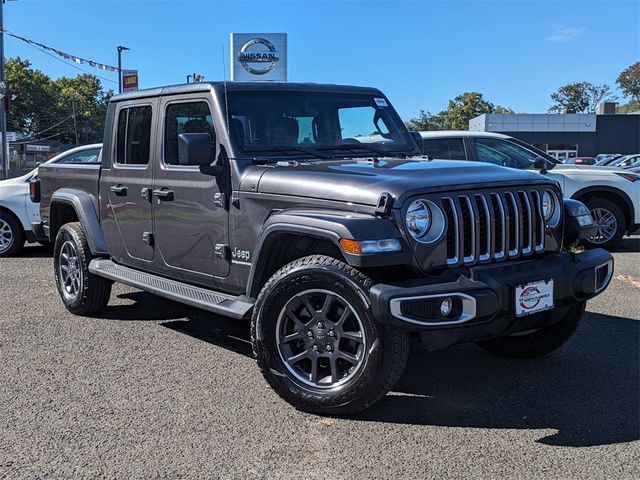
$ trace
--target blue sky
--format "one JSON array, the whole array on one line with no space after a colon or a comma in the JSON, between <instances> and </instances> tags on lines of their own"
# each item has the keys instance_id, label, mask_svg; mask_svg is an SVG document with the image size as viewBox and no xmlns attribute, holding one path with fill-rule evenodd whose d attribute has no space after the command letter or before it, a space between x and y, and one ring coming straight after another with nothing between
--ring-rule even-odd
<instances>
[{"instance_id":1,"label":"blue sky","mask_svg":"<svg viewBox=\"0 0 640 480\"><path fill-rule=\"evenodd\" d=\"M17 0L5 3L5 29L74 55L116 66L116 45L123 44L132 49L124 54L123 68L138 68L141 88L184 82L187 74L197 72L209 80L220 80L224 74L222 56L223 47L228 75L229 32L287 32L289 45L289 80L368 85L383 89L405 120L425 109L435 113L445 108L449 99L465 91L481 91L488 100L524 113L545 112L550 105L549 93L569 82L585 80L614 86L618 72L640 59L640 1L630 1L460 1L260 1L256 2L180 1ZM5 57L19 56L31 60L34 66L53 77L75 75L78 70L12 38L5 38ZM104 81L105 86L117 89L116 74L80 67L113 81Z\"/></svg>"}]
</instances>

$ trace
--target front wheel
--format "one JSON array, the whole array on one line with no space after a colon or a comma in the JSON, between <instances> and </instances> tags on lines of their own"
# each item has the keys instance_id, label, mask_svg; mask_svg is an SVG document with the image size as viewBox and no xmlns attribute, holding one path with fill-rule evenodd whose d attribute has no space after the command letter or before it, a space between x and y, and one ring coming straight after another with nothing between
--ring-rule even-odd
<instances>
[{"instance_id":1,"label":"front wheel","mask_svg":"<svg viewBox=\"0 0 640 480\"><path fill-rule=\"evenodd\" d=\"M612 201L605 198L592 198L584 202L589 209L597 228L596 235L582 241L585 247L590 249L598 247L608 249L615 247L621 240L626 230L626 223L624 214L621 208Z\"/></svg>"},{"instance_id":2,"label":"front wheel","mask_svg":"<svg viewBox=\"0 0 640 480\"><path fill-rule=\"evenodd\" d=\"M112 282L106 279L97 276L89 272L89 264L92 258L86 237L80 224L76 222L63 225L59 231L55 241L54 250L54 267L56 284L61 298L66 309L70 312L77 315L89 315L97 312L106 306L110 297Z\"/></svg>"},{"instance_id":3,"label":"front wheel","mask_svg":"<svg viewBox=\"0 0 640 480\"><path fill-rule=\"evenodd\" d=\"M497 356L516 358L531 358L545 355L555 350L561 346L570 338L577 328L584 314L586 303L584 301L571 306L538 314L546 316L559 316L561 319L549 326L534 330L483 341L476 343L483 349Z\"/></svg>"},{"instance_id":4,"label":"front wheel","mask_svg":"<svg viewBox=\"0 0 640 480\"><path fill-rule=\"evenodd\" d=\"M407 333L376 322L371 313L368 302L368 290L372 282L360 272L334 258L323 256L310 256L295 261L282 268L268 281L257 299L252 320L252 342L258 363L267 382L285 400L300 410L324 415L343 415L356 413L372 405L389 391L401 375L407 360L409 346Z\"/></svg>"}]
</instances>

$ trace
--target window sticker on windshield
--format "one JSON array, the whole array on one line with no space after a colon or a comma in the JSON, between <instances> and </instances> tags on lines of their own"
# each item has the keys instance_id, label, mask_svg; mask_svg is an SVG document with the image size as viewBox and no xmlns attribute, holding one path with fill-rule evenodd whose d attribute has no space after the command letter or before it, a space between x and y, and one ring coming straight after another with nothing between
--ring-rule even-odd
<instances>
[{"instance_id":1,"label":"window sticker on windshield","mask_svg":"<svg viewBox=\"0 0 640 480\"><path fill-rule=\"evenodd\" d=\"M385 99L383 98L374 98L374 100L377 106L380 107L387 107L388 105Z\"/></svg>"}]
</instances>

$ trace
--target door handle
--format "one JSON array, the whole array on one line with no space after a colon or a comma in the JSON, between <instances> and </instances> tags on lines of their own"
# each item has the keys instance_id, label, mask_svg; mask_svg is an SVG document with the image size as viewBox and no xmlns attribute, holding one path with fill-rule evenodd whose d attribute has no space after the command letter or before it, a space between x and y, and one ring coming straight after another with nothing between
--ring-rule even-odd
<instances>
[{"instance_id":1,"label":"door handle","mask_svg":"<svg viewBox=\"0 0 640 480\"><path fill-rule=\"evenodd\" d=\"M163 189L159 189L157 190L153 190L153 196L157 198L161 201L173 201L174 199L174 192L171 190Z\"/></svg>"},{"instance_id":2,"label":"door handle","mask_svg":"<svg viewBox=\"0 0 640 480\"><path fill-rule=\"evenodd\" d=\"M110 191L113 193L117 196L126 196L127 194L127 187L120 184L113 186L110 187Z\"/></svg>"}]
</instances>

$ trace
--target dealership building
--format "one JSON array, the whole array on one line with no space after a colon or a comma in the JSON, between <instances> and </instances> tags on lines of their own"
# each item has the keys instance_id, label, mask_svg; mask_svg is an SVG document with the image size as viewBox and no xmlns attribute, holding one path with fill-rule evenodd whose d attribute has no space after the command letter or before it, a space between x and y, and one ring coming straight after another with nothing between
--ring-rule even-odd
<instances>
[{"instance_id":1,"label":"dealership building","mask_svg":"<svg viewBox=\"0 0 640 480\"><path fill-rule=\"evenodd\" d=\"M613 113L581 114L565 113L567 114L483 114L469 121L469 131L494 132L512 136L535 146L560 160L577 156L595 156L602 153L610 153L631 154L640 152L640 114L617 114ZM599 112L609 111L609 105L600 105Z\"/></svg>"}]
</instances>

